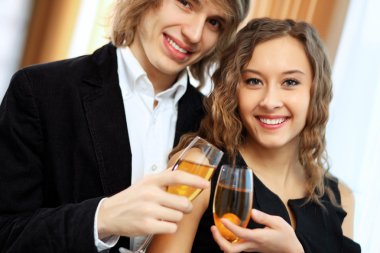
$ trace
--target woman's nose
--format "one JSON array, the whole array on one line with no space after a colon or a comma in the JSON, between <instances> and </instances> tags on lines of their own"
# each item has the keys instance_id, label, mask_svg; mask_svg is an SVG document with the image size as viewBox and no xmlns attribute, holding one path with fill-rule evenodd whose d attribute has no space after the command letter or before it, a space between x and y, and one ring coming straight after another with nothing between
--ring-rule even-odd
<instances>
[{"instance_id":1,"label":"woman's nose","mask_svg":"<svg viewBox=\"0 0 380 253\"><path fill-rule=\"evenodd\" d=\"M265 108L269 110L271 110L282 107L283 105L283 103L281 97L281 92L277 87L269 86L268 86L263 94L262 98L259 104L260 106Z\"/></svg>"}]
</instances>

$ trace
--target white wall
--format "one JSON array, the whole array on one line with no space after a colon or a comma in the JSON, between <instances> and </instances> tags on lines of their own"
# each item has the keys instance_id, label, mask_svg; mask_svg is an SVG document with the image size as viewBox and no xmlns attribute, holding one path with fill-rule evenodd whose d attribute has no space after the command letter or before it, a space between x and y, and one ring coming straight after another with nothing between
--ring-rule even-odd
<instances>
[{"instance_id":1,"label":"white wall","mask_svg":"<svg viewBox=\"0 0 380 253\"><path fill-rule=\"evenodd\" d=\"M31 10L32 2L31 0L0 0L0 29L2 38L0 41L0 102L9 84L10 79L13 73L18 69L21 55L22 55L24 42L27 32L26 32Z\"/></svg>"},{"instance_id":2,"label":"white wall","mask_svg":"<svg viewBox=\"0 0 380 253\"><path fill-rule=\"evenodd\" d=\"M380 8L380 0L351 0L349 11L333 69L334 91L334 96L331 109L331 115L327 131L328 149L332 166L332 172L348 184L353 191L356 199L355 232L355 239L362 245L362 252L369 253L380 253L380 245L378 241L380 237L380 183L380 61L380 35L378 31L380 26L380 17L378 12Z\"/></svg>"}]
</instances>

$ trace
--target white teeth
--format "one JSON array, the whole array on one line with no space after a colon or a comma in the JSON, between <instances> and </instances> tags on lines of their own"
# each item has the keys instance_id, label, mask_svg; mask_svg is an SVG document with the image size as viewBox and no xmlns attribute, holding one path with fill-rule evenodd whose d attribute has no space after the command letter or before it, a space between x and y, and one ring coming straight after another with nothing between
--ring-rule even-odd
<instances>
[{"instance_id":1,"label":"white teeth","mask_svg":"<svg viewBox=\"0 0 380 253\"><path fill-rule=\"evenodd\" d=\"M284 118L271 119L265 118L259 118L260 121L266 124L270 125L274 125L283 123L286 119Z\"/></svg>"},{"instance_id":2,"label":"white teeth","mask_svg":"<svg viewBox=\"0 0 380 253\"><path fill-rule=\"evenodd\" d=\"M185 54L189 52L179 46L172 40L170 38L166 37L170 45L172 46L178 51L182 53L186 53Z\"/></svg>"}]
</instances>

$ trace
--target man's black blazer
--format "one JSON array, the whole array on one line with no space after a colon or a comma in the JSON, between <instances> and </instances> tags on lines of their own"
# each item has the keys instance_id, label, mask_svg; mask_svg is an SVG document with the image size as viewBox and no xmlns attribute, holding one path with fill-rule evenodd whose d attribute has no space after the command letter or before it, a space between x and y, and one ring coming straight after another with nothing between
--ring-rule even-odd
<instances>
[{"instance_id":1,"label":"man's black blazer","mask_svg":"<svg viewBox=\"0 0 380 253\"><path fill-rule=\"evenodd\" d=\"M0 108L0 252L97 252L94 245L93 224L96 208L101 198L118 192L130 186L131 176L131 152L122 97L118 81L116 48L109 43L90 55L62 61L28 67L19 71L14 75ZM175 145L183 133L196 130L203 115L202 95L188 83L187 91L179 102L175 139ZM119 243L128 248L128 239L122 238Z\"/></svg>"}]
</instances>

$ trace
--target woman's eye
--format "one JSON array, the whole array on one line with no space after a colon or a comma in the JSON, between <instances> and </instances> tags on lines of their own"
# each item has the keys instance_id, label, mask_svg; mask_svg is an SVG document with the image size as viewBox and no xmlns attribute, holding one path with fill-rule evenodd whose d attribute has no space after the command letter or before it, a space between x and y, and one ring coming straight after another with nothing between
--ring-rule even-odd
<instances>
[{"instance_id":1,"label":"woman's eye","mask_svg":"<svg viewBox=\"0 0 380 253\"><path fill-rule=\"evenodd\" d=\"M284 84L289 87L295 86L299 84L299 81L292 79L288 79L284 81Z\"/></svg>"},{"instance_id":2,"label":"woman's eye","mask_svg":"<svg viewBox=\"0 0 380 253\"><path fill-rule=\"evenodd\" d=\"M245 83L249 85L256 86L262 83L261 82L259 79L255 78L250 78L248 79L247 80L246 78Z\"/></svg>"}]
</instances>

